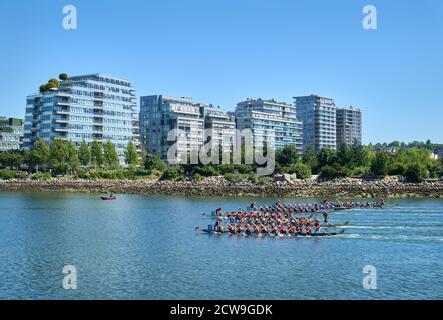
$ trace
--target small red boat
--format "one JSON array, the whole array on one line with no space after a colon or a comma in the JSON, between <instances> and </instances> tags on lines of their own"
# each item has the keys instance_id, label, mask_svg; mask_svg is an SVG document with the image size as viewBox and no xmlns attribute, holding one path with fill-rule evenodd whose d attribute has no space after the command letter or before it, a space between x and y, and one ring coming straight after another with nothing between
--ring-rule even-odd
<instances>
[{"instance_id":1,"label":"small red boat","mask_svg":"<svg viewBox=\"0 0 443 320\"><path fill-rule=\"evenodd\" d=\"M103 196L102 195L101 200L115 200L118 199L114 196Z\"/></svg>"}]
</instances>

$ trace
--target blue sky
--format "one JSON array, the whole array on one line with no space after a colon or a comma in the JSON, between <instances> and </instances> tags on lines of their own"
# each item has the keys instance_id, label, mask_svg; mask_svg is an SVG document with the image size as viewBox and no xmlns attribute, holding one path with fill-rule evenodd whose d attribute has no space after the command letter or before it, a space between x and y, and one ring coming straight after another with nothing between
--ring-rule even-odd
<instances>
[{"instance_id":1,"label":"blue sky","mask_svg":"<svg viewBox=\"0 0 443 320\"><path fill-rule=\"evenodd\" d=\"M0 115L24 117L26 95L36 91L39 85L59 73L78 74L100 72L121 76L132 81L139 95L162 94L193 97L195 101L216 104L232 111L237 103L246 98L274 98L281 101L292 102L292 97L298 95L319 94L335 98L338 106L354 105L364 109L364 142L405 141L430 139L443 144L443 100L438 98L443 89L443 2L439 0L402 1L316 0L139 0L76 0L64 1L0 0L0 28L2 43L0 53ZM66 30L62 29L63 7L68 4L76 5L78 12L78 30ZM361 9L368 4L376 5L378 15L378 30L364 30L361 23L364 16Z\"/></svg>"}]
</instances>

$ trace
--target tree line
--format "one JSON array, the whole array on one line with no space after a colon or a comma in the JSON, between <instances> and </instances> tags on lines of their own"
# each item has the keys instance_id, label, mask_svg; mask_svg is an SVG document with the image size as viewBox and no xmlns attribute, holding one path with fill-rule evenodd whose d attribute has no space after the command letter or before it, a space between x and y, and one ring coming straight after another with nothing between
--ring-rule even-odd
<instances>
[{"instance_id":1,"label":"tree line","mask_svg":"<svg viewBox=\"0 0 443 320\"><path fill-rule=\"evenodd\" d=\"M283 148L275 152L275 174L295 174L300 179L308 179L317 174L319 178L324 180L351 177L382 178L389 175L401 176L405 180L411 182L420 182L430 178L438 179L443 176L443 157L437 160L432 158L431 148L421 145L407 147L394 152L386 150L377 151L371 146L366 146L355 142L351 145L342 144L337 150L330 148L324 148L315 154L312 147L308 146L301 157L293 145L287 145ZM233 180L238 180L243 174L243 178L255 180L260 178L252 177L258 166L257 164L244 164L245 151L242 150L242 164L184 164L171 168L157 156L148 154L145 159L145 169L161 172L167 172L168 177L175 177L186 176L198 179L206 177L223 175Z\"/></svg>"},{"instance_id":2,"label":"tree line","mask_svg":"<svg viewBox=\"0 0 443 320\"><path fill-rule=\"evenodd\" d=\"M31 172L40 171L45 172L49 170L55 174L61 175L74 174L82 168L92 168L96 169L103 168L114 170L120 168L119 158L115 146L112 142L107 141L103 144L95 140L89 145L84 139L78 147L70 140L53 139L49 145L39 138L30 150L22 151L9 151L0 153L0 168L16 170L25 169ZM129 140L124 155L125 162L130 168L138 165L139 160L136 148L133 142Z\"/></svg>"},{"instance_id":3,"label":"tree line","mask_svg":"<svg viewBox=\"0 0 443 320\"><path fill-rule=\"evenodd\" d=\"M154 176L170 180L189 178L197 180L207 177L224 175L226 179L233 181L240 181L246 179L256 182L268 181L270 177L257 177L255 173L258 166L257 164L245 164L246 151L242 145L241 152L241 164L208 164L210 165L184 163L177 166L170 166L156 155L150 154L144 154L141 161L135 146L132 142L128 142L124 156L128 169L121 168L115 146L109 141L102 143L95 140L90 145L83 140L78 147L71 141L55 139L49 145L41 140L37 140L33 147L26 151L12 151L0 153L0 169L17 170L26 170L30 172L49 172L53 175L74 175L81 178L125 178L137 176ZM405 181L416 182L424 181L429 178L439 178L443 176L443 157L437 160L431 157L433 148L427 143L410 145L403 148L377 150L371 145L364 146L356 142L351 145L342 145L337 149L323 148L316 154L309 145L301 156L293 145L287 145L282 149L275 151L275 174L295 174L300 179L309 179L314 174L323 180L351 177L381 178L390 175L401 176Z\"/></svg>"}]
</instances>

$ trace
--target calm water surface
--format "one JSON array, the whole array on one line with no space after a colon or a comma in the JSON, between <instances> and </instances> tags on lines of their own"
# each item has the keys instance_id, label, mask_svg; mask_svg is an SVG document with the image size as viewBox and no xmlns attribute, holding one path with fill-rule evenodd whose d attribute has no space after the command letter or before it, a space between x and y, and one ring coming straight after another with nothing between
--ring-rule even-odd
<instances>
[{"instance_id":1,"label":"calm water surface","mask_svg":"<svg viewBox=\"0 0 443 320\"><path fill-rule=\"evenodd\" d=\"M0 193L0 299L295 299L443 299L443 200L390 200L389 205L399 204L391 208L350 210L331 215L331 223L349 222L345 234L337 237L320 239L308 238L295 239L247 238L227 236L211 236L193 231L196 225L205 226L212 221L200 214L218 207L229 210L245 207L253 201L271 204L278 199L179 197L131 195L118 195L118 201L101 201L97 194L63 193ZM75 265L78 273L77 290L66 290L62 288L63 275L62 270L65 265ZM374 265L377 270L377 290L365 290L362 285L364 275L362 270L365 265ZM293 199L283 201L306 202L319 199Z\"/></svg>"}]
</instances>

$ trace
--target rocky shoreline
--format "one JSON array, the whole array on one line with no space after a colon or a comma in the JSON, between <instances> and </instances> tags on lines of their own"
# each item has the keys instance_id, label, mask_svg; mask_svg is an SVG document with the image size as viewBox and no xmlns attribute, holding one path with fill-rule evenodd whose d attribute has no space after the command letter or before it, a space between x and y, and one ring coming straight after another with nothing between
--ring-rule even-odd
<instances>
[{"instance_id":1,"label":"rocky shoreline","mask_svg":"<svg viewBox=\"0 0 443 320\"><path fill-rule=\"evenodd\" d=\"M237 183L228 182L222 177L211 178L201 181L175 181L177 182L150 180L93 180L71 179L27 180L20 179L6 180L0 180L0 191L66 191L100 193L149 194L179 195L186 196L234 196L285 197L323 197L327 198L340 197L369 197L398 198L418 197L425 198L443 198L443 182L404 183L393 180L385 180L365 181L358 179L345 179L333 181L302 180L286 181L277 181L259 184L248 181Z\"/></svg>"}]
</instances>

